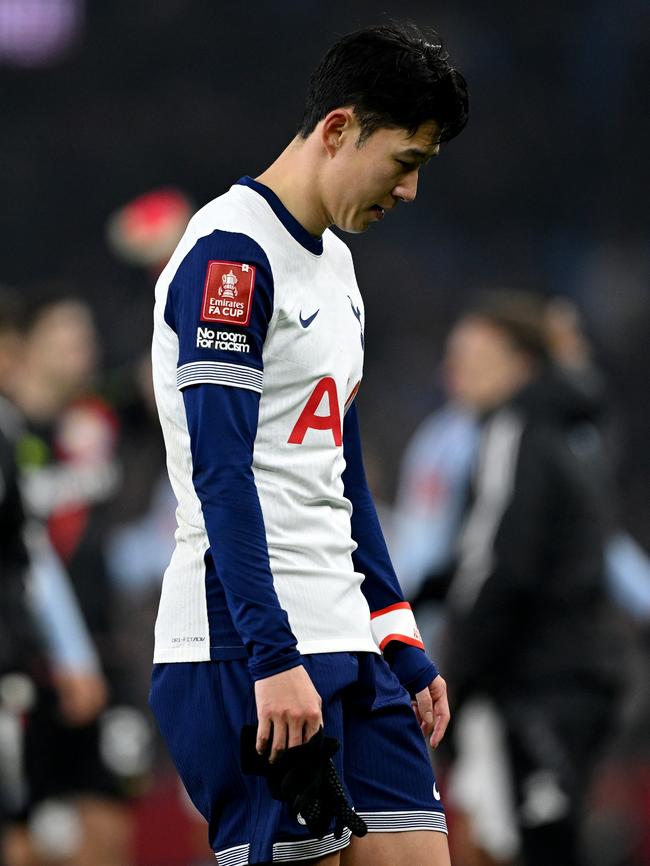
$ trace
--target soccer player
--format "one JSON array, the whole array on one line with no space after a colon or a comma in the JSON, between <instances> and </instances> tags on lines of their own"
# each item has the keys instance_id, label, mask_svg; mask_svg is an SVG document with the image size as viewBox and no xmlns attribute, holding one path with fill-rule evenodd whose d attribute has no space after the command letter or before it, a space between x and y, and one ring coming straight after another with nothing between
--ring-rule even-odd
<instances>
[{"instance_id":1,"label":"soccer player","mask_svg":"<svg viewBox=\"0 0 650 866\"><path fill-rule=\"evenodd\" d=\"M220 866L305 861L319 864L444 866L449 863L444 814L424 739L437 746L449 719L445 682L430 662L390 561L363 471L355 397L362 375L365 328L364 310L348 248L328 227L359 233L416 195L420 167L466 125L468 92L462 75L452 68L436 34L426 35L410 24L370 27L345 37L331 48L313 74L299 132L273 164L256 179L245 177L197 213L157 284L153 352L154 385L166 443L170 476L178 501L177 546L165 575L157 624L151 704L188 793L209 823L210 842ZM320 729L341 744L333 760L348 798L371 832L352 841L350 830L314 834L300 811L272 797L266 779L241 772L239 734L245 724L257 724L256 748L270 767L311 741Z\"/></svg>"}]
</instances>

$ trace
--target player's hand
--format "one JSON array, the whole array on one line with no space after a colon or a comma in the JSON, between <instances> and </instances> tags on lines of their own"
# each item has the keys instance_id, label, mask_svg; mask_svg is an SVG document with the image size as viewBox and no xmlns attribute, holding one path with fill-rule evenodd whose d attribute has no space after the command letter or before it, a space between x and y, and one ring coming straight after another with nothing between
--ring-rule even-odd
<instances>
[{"instance_id":1,"label":"player's hand","mask_svg":"<svg viewBox=\"0 0 650 866\"><path fill-rule=\"evenodd\" d=\"M435 749L442 740L450 719L450 713L447 695L447 685L442 676L438 675L427 688L417 693L412 705L424 737L429 737L430 746Z\"/></svg>"},{"instance_id":2,"label":"player's hand","mask_svg":"<svg viewBox=\"0 0 650 866\"><path fill-rule=\"evenodd\" d=\"M106 683L102 675L94 672L86 673L63 669L59 669L54 672L53 678L58 697L61 714L67 723L72 726L83 726L93 721L105 707L108 699L108 691Z\"/></svg>"},{"instance_id":3,"label":"player's hand","mask_svg":"<svg viewBox=\"0 0 650 866\"><path fill-rule=\"evenodd\" d=\"M269 761L274 762L282 750L306 743L323 725L321 706L322 701L304 667L301 665L267 678L259 680L255 683L255 694L258 717L258 731L256 745L257 752L263 754L271 741Z\"/></svg>"}]
</instances>

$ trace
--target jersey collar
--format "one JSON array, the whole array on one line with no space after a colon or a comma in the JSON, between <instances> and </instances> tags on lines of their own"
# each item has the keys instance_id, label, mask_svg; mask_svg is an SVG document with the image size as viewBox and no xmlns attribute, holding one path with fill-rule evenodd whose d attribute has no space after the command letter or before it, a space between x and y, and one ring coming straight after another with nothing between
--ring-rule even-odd
<instances>
[{"instance_id":1,"label":"jersey collar","mask_svg":"<svg viewBox=\"0 0 650 866\"><path fill-rule=\"evenodd\" d=\"M323 251L323 240L312 235L304 228L286 208L277 195L267 186L248 176L244 176L237 181L238 185L243 185L252 189L264 198L268 203L277 217L294 239L310 252L316 255L321 255Z\"/></svg>"}]
</instances>

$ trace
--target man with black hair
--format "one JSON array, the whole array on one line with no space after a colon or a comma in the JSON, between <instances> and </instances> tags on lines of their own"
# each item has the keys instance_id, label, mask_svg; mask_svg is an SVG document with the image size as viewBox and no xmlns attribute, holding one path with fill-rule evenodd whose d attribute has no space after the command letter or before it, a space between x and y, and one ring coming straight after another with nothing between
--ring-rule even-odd
<instances>
[{"instance_id":1,"label":"man with black hair","mask_svg":"<svg viewBox=\"0 0 650 866\"><path fill-rule=\"evenodd\" d=\"M154 384L178 506L177 547L165 575L157 624L151 704L189 794L209 823L210 842L221 866L283 862L385 866L411 862L427 866L448 865L446 823L423 737L438 745L449 717L445 683L429 660L389 558L364 474L355 399L362 375L365 317L349 250L328 227L359 233L416 194L420 167L465 127L468 91L462 75L452 68L436 34L396 24L364 29L337 41L314 72L299 132L273 164L255 180L247 176L196 214L156 287L153 353Z\"/></svg>"}]
</instances>

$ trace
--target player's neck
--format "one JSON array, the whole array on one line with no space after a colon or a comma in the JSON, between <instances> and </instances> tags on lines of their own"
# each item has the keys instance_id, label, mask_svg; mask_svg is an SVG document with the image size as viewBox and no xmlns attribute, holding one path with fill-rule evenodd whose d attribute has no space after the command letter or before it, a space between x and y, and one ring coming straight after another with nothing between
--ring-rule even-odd
<instances>
[{"instance_id":1,"label":"player's neck","mask_svg":"<svg viewBox=\"0 0 650 866\"><path fill-rule=\"evenodd\" d=\"M297 138L293 140L268 169L255 179L270 188L296 220L313 236L320 237L330 223L319 196L318 172L307 143Z\"/></svg>"}]
</instances>

